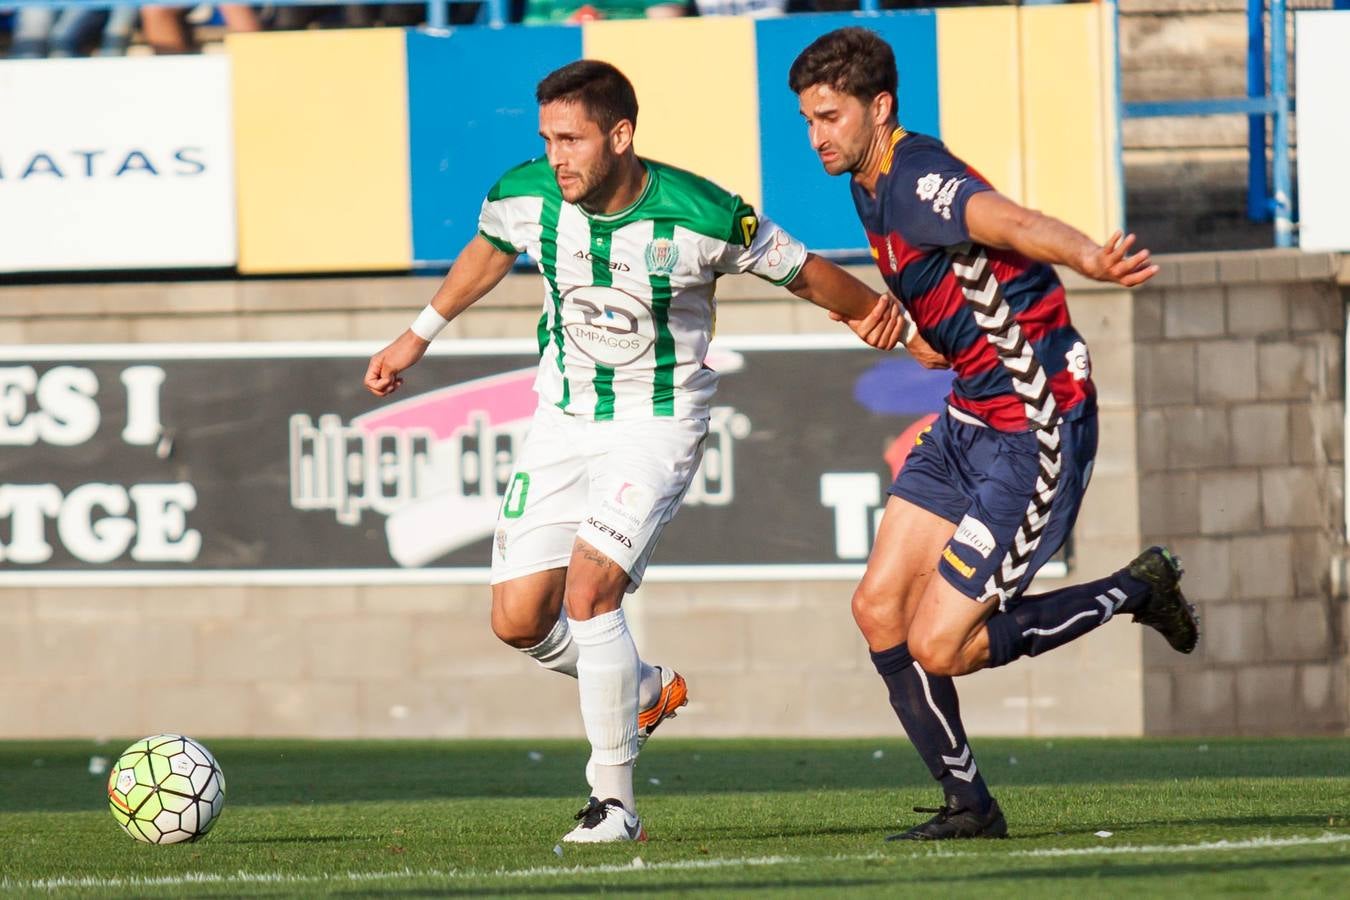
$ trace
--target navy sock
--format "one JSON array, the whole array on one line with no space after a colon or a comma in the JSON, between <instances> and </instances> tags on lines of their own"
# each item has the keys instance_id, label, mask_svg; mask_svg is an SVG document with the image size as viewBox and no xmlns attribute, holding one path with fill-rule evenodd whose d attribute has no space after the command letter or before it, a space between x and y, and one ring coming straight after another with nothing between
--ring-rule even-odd
<instances>
[{"instance_id":1,"label":"navy sock","mask_svg":"<svg viewBox=\"0 0 1350 900\"><path fill-rule=\"evenodd\" d=\"M988 809L992 799L971 753L960 717L959 703L952 677L928 675L914 660L904 642L888 650L871 653L872 661L888 688L890 702L908 736L935 779L942 784L948 806L969 808L982 813Z\"/></svg>"},{"instance_id":2,"label":"navy sock","mask_svg":"<svg viewBox=\"0 0 1350 900\"><path fill-rule=\"evenodd\" d=\"M1134 612L1149 592L1149 586L1121 571L1106 578L1037 595L1024 596L1008 603L1006 611L994 614L987 621L990 668L1005 665L1022 656L1035 656L1074 640L1108 621L1117 611Z\"/></svg>"}]
</instances>

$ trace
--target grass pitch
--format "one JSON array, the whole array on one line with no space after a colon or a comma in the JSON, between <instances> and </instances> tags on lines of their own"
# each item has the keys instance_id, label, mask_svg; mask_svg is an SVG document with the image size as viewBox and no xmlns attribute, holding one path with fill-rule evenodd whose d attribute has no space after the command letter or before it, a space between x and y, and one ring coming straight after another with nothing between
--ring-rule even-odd
<instances>
[{"instance_id":1,"label":"grass pitch","mask_svg":"<svg viewBox=\"0 0 1350 900\"><path fill-rule=\"evenodd\" d=\"M1279 894L1285 896L1344 896L1350 876L1350 740L978 740L975 745L983 769L1010 822L1009 840L919 845L882 842L882 837L922 818L908 807L938 803L938 790L903 740L795 741L682 740L667 733L652 740L638 766L640 809L652 840L647 845L554 848L585 798L582 741L344 742L205 740L226 772L226 808L212 833L196 845L144 846L124 836L107 811L103 776L88 774L91 755L114 756L130 741L0 743L0 894L89 896L437 896L645 892L757 896L893 896L905 890L928 894L976 891L982 896Z\"/></svg>"}]
</instances>

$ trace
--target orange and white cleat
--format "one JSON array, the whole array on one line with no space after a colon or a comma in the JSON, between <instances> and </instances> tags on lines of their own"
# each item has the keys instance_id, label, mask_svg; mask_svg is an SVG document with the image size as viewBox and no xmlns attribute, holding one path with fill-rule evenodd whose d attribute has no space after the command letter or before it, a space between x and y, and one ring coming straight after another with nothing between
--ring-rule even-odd
<instances>
[{"instance_id":1,"label":"orange and white cleat","mask_svg":"<svg viewBox=\"0 0 1350 900\"><path fill-rule=\"evenodd\" d=\"M638 748L640 752L645 743L657 727L667 719L676 717L678 709L686 705L688 701L688 691L685 679L671 668L657 667L661 671L662 687L657 700L648 708L638 712Z\"/></svg>"}]
</instances>

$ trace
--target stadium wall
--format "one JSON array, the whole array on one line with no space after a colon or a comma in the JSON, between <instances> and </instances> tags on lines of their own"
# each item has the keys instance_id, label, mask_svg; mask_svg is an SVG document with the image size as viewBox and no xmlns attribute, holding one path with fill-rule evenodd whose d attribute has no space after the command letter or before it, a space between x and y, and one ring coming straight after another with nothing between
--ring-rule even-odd
<instances>
[{"instance_id":1,"label":"stadium wall","mask_svg":"<svg viewBox=\"0 0 1350 900\"><path fill-rule=\"evenodd\" d=\"M1173 257L1151 290L1139 292L1134 312L1139 498L1143 541L1173 545L1186 563L1187 593L1202 608L1204 637L1195 655L1180 657L1159 641L1145 640L1145 728L1149 734L1343 733L1350 724L1346 658L1350 619L1345 580L1345 319L1350 269L1334 255L1274 252Z\"/></svg>"},{"instance_id":2,"label":"stadium wall","mask_svg":"<svg viewBox=\"0 0 1350 900\"><path fill-rule=\"evenodd\" d=\"M268 734L396 736L581 735L571 687L495 641L488 628L488 593L482 585L345 583L330 586L218 585L108 587L95 577L83 583L12 585L0 591L10 627L0 632L0 735L122 734L169 726L197 734ZM681 721L685 734L894 735L886 701L848 612L853 580L683 583L651 580L631 602L631 622L648 657L677 664L694 686L695 698ZM430 279L382 278L9 288L0 291L0 338L42 359L43 344L73 342L292 341L299 333L313 339L381 341L398 331L435 285ZM963 692L973 727L984 734L1134 734L1143 727L1139 630L1116 626L1071 649L994 676L969 678ZM1095 573L1119 564L1120 548L1137 545L1131 411L1133 357L1108 337L1130 330L1129 298L1119 291L1084 291L1077 297L1086 336L1100 347L1104 434L1097 489L1085 507L1074 566ZM836 330L818 310L750 278L723 280L718 334L805 334ZM538 277L514 275L480 307L450 326L453 338L497 338L531 333L538 306ZM123 690L126 703L108 704L108 690ZM42 475L12 472L7 480L30 481ZM348 376L355 385L364 368L357 359Z\"/></svg>"},{"instance_id":3,"label":"stadium wall","mask_svg":"<svg viewBox=\"0 0 1350 900\"><path fill-rule=\"evenodd\" d=\"M1161 285L1133 295L1069 279L1076 324L1092 346L1101 402L1101 447L1094 479L1075 532L1069 578L1089 578L1114 569L1148 540L1172 540L1188 562L1187 583L1206 617L1206 638L1196 657L1178 658L1128 622L1113 624L1054 654L962 680L963 705L972 733L1019 735L1344 732L1348 719L1342 513L1343 323L1333 257L1273 253L1165 259ZM174 729L202 735L406 736L581 735L571 684L543 672L490 636L486 588L451 584L220 585L136 586L19 584L12 566L1 576L0 737L115 736ZM898 735L847 608L852 581L650 582L631 602L631 620L647 657L680 666L695 694L679 725L682 735ZM435 284L422 277L0 287L0 340L42 359L44 343L363 340L373 347L401 329ZM720 334L816 334L830 329L818 311L749 279L728 279L721 290ZM531 332L537 308L537 277L513 276L481 306L451 326L453 338L498 338Z\"/></svg>"}]
</instances>

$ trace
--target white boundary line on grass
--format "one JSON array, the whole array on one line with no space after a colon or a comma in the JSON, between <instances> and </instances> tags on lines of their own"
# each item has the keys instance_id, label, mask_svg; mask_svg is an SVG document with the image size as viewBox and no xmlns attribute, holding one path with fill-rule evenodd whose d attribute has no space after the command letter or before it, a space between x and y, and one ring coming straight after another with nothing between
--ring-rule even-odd
<instances>
[{"instance_id":1,"label":"white boundary line on grass","mask_svg":"<svg viewBox=\"0 0 1350 900\"><path fill-rule=\"evenodd\" d=\"M1350 842L1350 834L1327 833L1317 837L1303 838L1281 838L1267 837L1236 841L1225 840L1187 845L1127 845L1113 846L1107 845L1078 848L1050 848L1016 851L1007 854L1014 857L1061 857L1151 853L1160 854L1256 849L1343 843Z\"/></svg>"},{"instance_id":2,"label":"white boundary line on grass","mask_svg":"<svg viewBox=\"0 0 1350 900\"><path fill-rule=\"evenodd\" d=\"M58 890L65 888L144 888L207 885L352 883L421 878L453 880L485 880L493 878L522 878L577 875L614 874L651 871L680 871L740 867L767 867L819 862L854 862L890 860L903 858L878 851L865 854L818 856L780 856L698 859L648 863L639 859L627 864L544 866L510 870L423 870L405 869L383 872L350 872L308 876L273 872L237 872L229 874L191 873L182 875L139 877L63 877L29 880L0 878L0 891ZM1350 843L1350 834L1325 833L1319 836L1282 838L1269 837L1177 845L1137 845L1054 848L1013 851L1005 856L1022 857L1098 856L1128 854L1162 854L1220 852ZM940 855L993 859L997 854L944 853Z\"/></svg>"}]
</instances>

